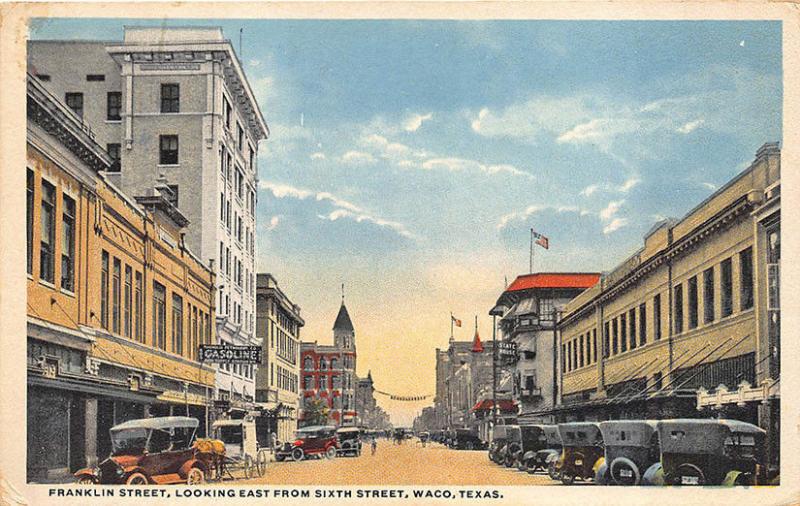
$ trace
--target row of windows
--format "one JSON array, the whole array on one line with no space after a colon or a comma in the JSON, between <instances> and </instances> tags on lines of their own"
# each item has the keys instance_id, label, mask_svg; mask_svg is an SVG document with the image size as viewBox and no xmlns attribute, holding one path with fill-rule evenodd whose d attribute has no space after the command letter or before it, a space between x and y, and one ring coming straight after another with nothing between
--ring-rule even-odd
<instances>
[{"instance_id":1,"label":"row of windows","mask_svg":"<svg viewBox=\"0 0 800 506\"><path fill-rule=\"evenodd\" d=\"M104 249L101 254L101 290L100 318L102 327L112 333L145 343L143 314L146 310L144 298L142 273L125 264L118 258L110 256ZM171 293L170 352L196 359L199 345L211 342L211 323L209 314L190 303L184 304L182 297L176 292ZM167 287L153 280L153 346L167 351Z\"/></svg>"},{"instance_id":2,"label":"row of windows","mask_svg":"<svg viewBox=\"0 0 800 506\"><path fill-rule=\"evenodd\" d=\"M179 84L173 83L162 83L160 97L160 113L176 113L180 112L180 88ZM106 119L109 121L118 121L121 119L122 103L122 96L121 92L113 91L115 92L107 92L106 103ZM84 94L81 92L67 92L65 95L65 104L76 113L79 117L83 117L84 109ZM98 81L105 80L105 76L98 75L88 75L86 81ZM95 79L89 79L90 76L95 76Z\"/></svg>"},{"instance_id":3,"label":"row of windows","mask_svg":"<svg viewBox=\"0 0 800 506\"><path fill-rule=\"evenodd\" d=\"M352 377L348 373L341 376L337 375L333 375L329 378L323 375L318 377L315 385L314 377L310 375L304 376L303 381L304 381L303 386L304 390L338 390L343 389L347 390L351 388L352 382Z\"/></svg>"},{"instance_id":4,"label":"row of windows","mask_svg":"<svg viewBox=\"0 0 800 506\"><path fill-rule=\"evenodd\" d=\"M290 371L278 365L277 384L275 383L275 379L273 375L275 364L270 364L270 383L277 386L280 389L287 390L294 393L298 393L298 376Z\"/></svg>"},{"instance_id":5,"label":"row of windows","mask_svg":"<svg viewBox=\"0 0 800 506\"><path fill-rule=\"evenodd\" d=\"M275 324L274 322L270 321L269 324L270 342L270 346L272 349L276 349L277 356L294 365L297 361L298 345L297 341ZM334 362L336 359L332 359Z\"/></svg>"},{"instance_id":6,"label":"row of windows","mask_svg":"<svg viewBox=\"0 0 800 506\"><path fill-rule=\"evenodd\" d=\"M226 364L224 363L220 365L220 369L226 372L249 379L255 378L255 368L253 365L245 364Z\"/></svg>"},{"instance_id":7,"label":"row of windows","mask_svg":"<svg viewBox=\"0 0 800 506\"><path fill-rule=\"evenodd\" d=\"M248 158L251 169L254 169L255 152L251 145L246 140L243 127L237 120L236 125L236 144L239 151L244 154L244 146L247 145L248 149ZM226 96L223 96L223 113L226 129L231 132L232 126L232 108Z\"/></svg>"},{"instance_id":8,"label":"row of windows","mask_svg":"<svg viewBox=\"0 0 800 506\"><path fill-rule=\"evenodd\" d=\"M39 203L40 235L38 248L39 262L39 279L55 285L55 263L60 254L60 276L59 285L62 290L75 291L75 247L76 201L66 193L61 192L60 209L58 205L58 192L54 184L42 179L39 194ZM34 250L33 237L35 213L37 207L34 171L27 169L26 178L26 209L27 255L27 273L33 275ZM56 242L57 225L60 225L61 237L59 252Z\"/></svg>"},{"instance_id":9,"label":"row of windows","mask_svg":"<svg viewBox=\"0 0 800 506\"><path fill-rule=\"evenodd\" d=\"M322 371L339 369L339 360L335 357L330 357L330 364L324 357L320 357L318 363L318 368L315 368L314 359L308 354L303 361L303 369L307 371L319 370ZM354 366L353 361L353 357L349 355L345 355L343 358L344 362L344 369L353 369Z\"/></svg>"},{"instance_id":10,"label":"row of windows","mask_svg":"<svg viewBox=\"0 0 800 506\"><path fill-rule=\"evenodd\" d=\"M705 324L711 324L718 318L716 305L717 287L715 280L719 275L720 319L733 314L733 257L728 257L717 266L713 266L681 283L673 287L673 329L675 335L697 328L700 322L699 305L702 284L703 311L701 320ZM610 357L646 345L648 337L647 318L647 302L630 309L605 322L603 329L604 357ZM597 351L596 328L577 336L562 344L562 370L567 372L596 363L598 359ZM753 271L752 248L748 247L738 253L739 267L739 310L744 311L753 307ZM656 294L651 302L653 327L652 338L656 342L662 338L662 309L661 294Z\"/></svg>"}]
</instances>

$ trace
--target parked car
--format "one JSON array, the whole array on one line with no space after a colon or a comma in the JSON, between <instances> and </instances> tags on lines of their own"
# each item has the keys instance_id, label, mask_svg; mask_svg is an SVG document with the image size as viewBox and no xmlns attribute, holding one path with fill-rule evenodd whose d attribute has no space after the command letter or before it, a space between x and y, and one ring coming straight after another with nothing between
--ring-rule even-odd
<instances>
[{"instance_id":1,"label":"parked car","mask_svg":"<svg viewBox=\"0 0 800 506\"><path fill-rule=\"evenodd\" d=\"M547 470L551 463L554 472L554 466L561 452L561 441L556 425L540 425L536 424L532 425L521 426L522 444L522 450L516 460L516 464L518 468L532 474L539 470Z\"/></svg>"},{"instance_id":2,"label":"parked car","mask_svg":"<svg viewBox=\"0 0 800 506\"><path fill-rule=\"evenodd\" d=\"M339 428L336 432L337 440L338 440L337 453L339 455L360 456L362 449L362 442L361 438L362 430L357 427L345 427Z\"/></svg>"},{"instance_id":3,"label":"parked car","mask_svg":"<svg viewBox=\"0 0 800 506\"><path fill-rule=\"evenodd\" d=\"M502 463L507 467L511 467L516 464L516 459L522 457L522 433L520 425L509 425L506 430L507 442L503 457Z\"/></svg>"},{"instance_id":4,"label":"parked car","mask_svg":"<svg viewBox=\"0 0 800 506\"><path fill-rule=\"evenodd\" d=\"M508 442L508 428L513 426L503 425L496 425L493 429L492 439L489 448L488 456L491 461L500 464L504 462L505 448Z\"/></svg>"},{"instance_id":5,"label":"parked car","mask_svg":"<svg viewBox=\"0 0 800 506\"><path fill-rule=\"evenodd\" d=\"M657 422L648 420L614 420L599 423L605 447L605 462L597 471L596 481L600 484L633 485L652 485L659 484L657 476L661 476L660 449L657 427Z\"/></svg>"},{"instance_id":6,"label":"parked car","mask_svg":"<svg viewBox=\"0 0 800 506\"><path fill-rule=\"evenodd\" d=\"M465 450L478 450L486 448L485 443L480 438L476 431L469 429L455 429L449 444L452 449Z\"/></svg>"},{"instance_id":7,"label":"parked car","mask_svg":"<svg viewBox=\"0 0 800 506\"><path fill-rule=\"evenodd\" d=\"M562 483L569 485L576 479L586 480L594 478L596 470L602 465L604 458L604 447L602 434L598 423L590 422L571 422L557 425L562 440L563 450L556 469L560 474Z\"/></svg>"},{"instance_id":8,"label":"parked car","mask_svg":"<svg viewBox=\"0 0 800 506\"><path fill-rule=\"evenodd\" d=\"M696 419L659 420L657 427L661 445L661 458L665 485L749 485L763 482L764 442L766 431L754 425L736 420Z\"/></svg>"},{"instance_id":9,"label":"parked car","mask_svg":"<svg viewBox=\"0 0 800 506\"><path fill-rule=\"evenodd\" d=\"M275 457L278 462L290 458L294 461L300 461L311 456L331 458L335 458L337 454L338 442L336 432L336 428L332 426L309 426L297 430L295 433L296 439L292 442L285 442L275 453Z\"/></svg>"},{"instance_id":10,"label":"parked car","mask_svg":"<svg viewBox=\"0 0 800 506\"><path fill-rule=\"evenodd\" d=\"M192 447L199 421L194 418L174 416L176 417L159 417L131 420L115 426L110 429L112 448L111 456L99 463L97 467L80 469L75 475L78 483L142 485L151 484L200 484L206 481L209 465Z\"/></svg>"}]
</instances>

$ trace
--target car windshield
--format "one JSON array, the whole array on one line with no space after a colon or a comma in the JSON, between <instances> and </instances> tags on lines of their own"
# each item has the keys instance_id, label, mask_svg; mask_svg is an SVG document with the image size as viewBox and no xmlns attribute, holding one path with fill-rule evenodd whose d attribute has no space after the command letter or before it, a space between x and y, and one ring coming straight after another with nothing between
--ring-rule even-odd
<instances>
[{"instance_id":1,"label":"car windshield","mask_svg":"<svg viewBox=\"0 0 800 506\"><path fill-rule=\"evenodd\" d=\"M126 455L141 454L145 448L148 436L148 430L143 428L137 428L114 431L111 433L112 447L112 455Z\"/></svg>"}]
</instances>

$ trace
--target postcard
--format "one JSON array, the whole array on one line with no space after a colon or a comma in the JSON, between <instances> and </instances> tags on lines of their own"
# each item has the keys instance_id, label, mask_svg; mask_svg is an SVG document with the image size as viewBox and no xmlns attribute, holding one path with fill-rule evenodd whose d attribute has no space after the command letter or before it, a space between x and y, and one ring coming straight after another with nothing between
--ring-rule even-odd
<instances>
[{"instance_id":1,"label":"postcard","mask_svg":"<svg viewBox=\"0 0 800 506\"><path fill-rule=\"evenodd\" d=\"M2 447L0 495L2 504L289 503L360 503L728 504L738 501L785 505L797 500L796 402L782 408L781 391L795 392L797 347L793 341L794 315L781 324L781 302L793 308L797 273L781 264L781 250L794 251L795 226L781 223L782 192L793 203L797 136L798 16L782 3L186 3L171 4L16 4L3 6L2 249ZM781 191L782 167L790 185Z\"/></svg>"}]
</instances>

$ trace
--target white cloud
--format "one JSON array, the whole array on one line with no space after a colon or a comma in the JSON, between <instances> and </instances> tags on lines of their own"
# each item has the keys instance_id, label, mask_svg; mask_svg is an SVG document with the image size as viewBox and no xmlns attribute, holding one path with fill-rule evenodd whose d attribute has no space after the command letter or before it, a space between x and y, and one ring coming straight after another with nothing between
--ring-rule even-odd
<instances>
[{"instance_id":1,"label":"white cloud","mask_svg":"<svg viewBox=\"0 0 800 506\"><path fill-rule=\"evenodd\" d=\"M603 188L603 186L598 184L593 184L586 187L582 190L581 190L580 194L588 197L595 193L602 188Z\"/></svg>"},{"instance_id":2,"label":"white cloud","mask_svg":"<svg viewBox=\"0 0 800 506\"><path fill-rule=\"evenodd\" d=\"M357 165L370 164L375 162L376 160L373 155L369 153L358 151L352 150L348 151L341 156L341 161L345 163Z\"/></svg>"},{"instance_id":3,"label":"white cloud","mask_svg":"<svg viewBox=\"0 0 800 506\"><path fill-rule=\"evenodd\" d=\"M471 122L471 127L473 131L482 136L532 139L541 133L547 132L558 133L579 123L587 121L592 118L591 109L586 105L587 99L581 96L567 97L559 97L539 96L524 102L513 104L501 110L493 111L488 108L482 108Z\"/></svg>"},{"instance_id":4,"label":"white cloud","mask_svg":"<svg viewBox=\"0 0 800 506\"><path fill-rule=\"evenodd\" d=\"M264 76L260 77L252 77L249 79L249 83L252 90L260 107L263 108L271 104L271 100L275 95L275 79L271 76Z\"/></svg>"},{"instance_id":5,"label":"white cloud","mask_svg":"<svg viewBox=\"0 0 800 506\"><path fill-rule=\"evenodd\" d=\"M399 235L413 240L414 236L403 224L397 222L391 221L365 214L352 212L345 209L337 209L326 215L317 215L321 219L331 221L335 221L343 218L352 220L358 223L368 222L383 228L387 228L395 232Z\"/></svg>"},{"instance_id":6,"label":"white cloud","mask_svg":"<svg viewBox=\"0 0 800 506\"><path fill-rule=\"evenodd\" d=\"M422 168L428 170L442 169L452 172L457 172L469 170L476 170L491 175L503 173L525 177L532 180L535 179L533 175L514 166L509 164L502 164L488 165L472 160L452 157L446 158L431 158L422 163Z\"/></svg>"},{"instance_id":7,"label":"white cloud","mask_svg":"<svg viewBox=\"0 0 800 506\"><path fill-rule=\"evenodd\" d=\"M326 155L322 152L315 152L310 155L311 160L324 160L326 159Z\"/></svg>"},{"instance_id":8,"label":"white cloud","mask_svg":"<svg viewBox=\"0 0 800 506\"><path fill-rule=\"evenodd\" d=\"M582 216L590 214L589 212L573 206L549 207L545 206L531 205L521 211L513 212L501 216L496 227L501 230L514 221L524 221L531 216L540 212L547 210L553 210L558 213L569 212L577 213Z\"/></svg>"},{"instance_id":9,"label":"white cloud","mask_svg":"<svg viewBox=\"0 0 800 506\"><path fill-rule=\"evenodd\" d=\"M598 139L607 135L608 120L600 119L592 119L591 121L577 125L570 130L564 132L557 138L557 142L562 143L589 141Z\"/></svg>"},{"instance_id":10,"label":"white cloud","mask_svg":"<svg viewBox=\"0 0 800 506\"><path fill-rule=\"evenodd\" d=\"M708 182L703 182L702 185L703 186L708 189L712 190L712 191L717 189L717 187L715 184Z\"/></svg>"},{"instance_id":11,"label":"white cloud","mask_svg":"<svg viewBox=\"0 0 800 506\"><path fill-rule=\"evenodd\" d=\"M271 217L268 223L265 228L267 229L265 230L271 231L276 229L280 222L280 216L276 215Z\"/></svg>"},{"instance_id":12,"label":"white cloud","mask_svg":"<svg viewBox=\"0 0 800 506\"><path fill-rule=\"evenodd\" d=\"M328 192L316 192L283 184L266 181L260 181L259 187L269 191L277 198L292 198L300 200L306 200L312 198L317 201L327 201L336 207L350 210L356 212L364 211L358 206L343 199L337 197Z\"/></svg>"},{"instance_id":13,"label":"white cloud","mask_svg":"<svg viewBox=\"0 0 800 506\"><path fill-rule=\"evenodd\" d=\"M641 179L633 177L624 182L618 189L621 193L626 193L632 189L640 183L641 183Z\"/></svg>"},{"instance_id":14,"label":"white cloud","mask_svg":"<svg viewBox=\"0 0 800 506\"><path fill-rule=\"evenodd\" d=\"M615 186L607 183L595 183L588 186L579 192L579 194L588 197L592 196L592 195L601 191L608 192L627 193L640 183L642 180L635 176L628 179L619 186Z\"/></svg>"},{"instance_id":15,"label":"white cloud","mask_svg":"<svg viewBox=\"0 0 800 506\"><path fill-rule=\"evenodd\" d=\"M599 217L604 220L610 220L619 210L624 202L624 200L617 201L610 201L606 207L599 212Z\"/></svg>"},{"instance_id":16,"label":"white cloud","mask_svg":"<svg viewBox=\"0 0 800 506\"><path fill-rule=\"evenodd\" d=\"M257 59L251 59L248 61L248 65L252 67L257 67L261 65L261 61Z\"/></svg>"},{"instance_id":17,"label":"white cloud","mask_svg":"<svg viewBox=\"0 0 800 506\"><path fill-rule=\"evenodd\" d=\"M616 217L618 218L615 218L603 228L603 234L607 235L616 231L628 224L628 220L625 218Z\"/></svg>"},{"instance_id":18,"label":"white cloud","mask_svg":"<svg viewBox=\"0 0 800 506\"><path fill-rule=\"evenodd\" d=\"M391 142L385 137L381 135L373 133L362 137L360 141L363 145L368 146L378 151L380 156L384 158L393 158L403 157L411 153L411 148L401 143Z\"/></svg>"},{"instance_id":19,"label":"white cloud","mask_svg":"<svg viewBox=\"0 0 800 506\"><path fill-rule=\"evenodd\" d=\"M678 132L684 134L690 133L695 130L699 127L704 123L704 119L698 119L693 121L687 122L675 130Z\"/></svg>"},{"instance_id":20,"label":"white cloud","mask_svg":"<svg viewBox=\"0 0 800 506\"><path fill-rule=\"evenodd\" d=\"M413 114L404 121L403 126L404 130L408 132L414 132L418 130L424 122L430 120L432 117L432 113L422 115L418 114Z\"/></svg>"}]
</instances>

